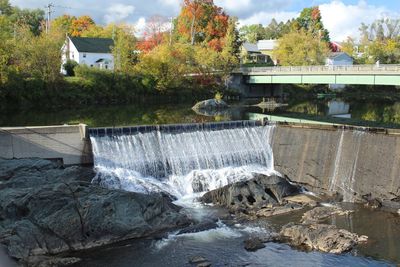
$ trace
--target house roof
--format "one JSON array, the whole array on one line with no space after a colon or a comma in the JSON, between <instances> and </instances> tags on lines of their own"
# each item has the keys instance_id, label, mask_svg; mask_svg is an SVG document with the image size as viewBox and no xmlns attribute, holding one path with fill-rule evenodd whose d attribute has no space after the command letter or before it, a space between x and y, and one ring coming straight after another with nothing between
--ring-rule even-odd
<instances>
[{"instance_id":1,"label":"house roof","mask_svg":"<svg viewBox=\"0 0 400 267\"><path fill-rule=\"evenodd\" d=\"M111 48L114 44L114 43L113 39L107 38L98 38L76 37L69 37L69 38L79 52L96 53L111 53Z\"/></svg>"},{"instance_id":2,"label":"house roof","mask_svg":"<svg viewBox=\"0 0 400 267\"><path fill-rule=\"evenodd\" d=\"M349 58L353 58L351 56L344 52L333 52L327 57L330 59L335 59L341 56L345 56Z\"/></svg>"},{"instance_id":3,"label":"house roof","mask_svg":"<svg viewBox=\"0 0 400 267\"><path fill-rule=\"evenodd\" d=\"M277 40L259 40L257 43L258 49L261 50L273 50L275 47L277 43Z\"/></svg>"},{"instance_id":4,"label":"house roof","mask_svg":"<svg viewBox=\"0 0 400 267\"><path fill-rule=\"evenodd\" d=\"M244 49L248 52L255 52L259 53L260 52L258 48L257 44L249 43L245 42L247 43L243 43L243 45Z\"/></svg>"}]
</instances>

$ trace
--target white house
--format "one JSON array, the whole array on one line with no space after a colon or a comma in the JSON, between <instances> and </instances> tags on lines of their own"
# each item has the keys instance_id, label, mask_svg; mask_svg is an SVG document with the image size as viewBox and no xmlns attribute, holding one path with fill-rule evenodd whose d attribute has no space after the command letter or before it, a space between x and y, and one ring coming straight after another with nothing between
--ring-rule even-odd
<instances>
[{"instance_id":1,"label":"white house","mask_svg":"<svg viewBox=\"0 0 400 267\"><path fill-rule=\"evenodd\" d=\"M349 66L353 65L354 61L354 59L346 53L344 52L332 52L326 59L326 66ZM330 89L339 91L344 89L346 85L338 84L330 84L329 87Z\"/></svg>"},{"instance_id":2,"label":"white house","mask_svg":"<svg viewBox=\"0 0 400 267\"><path fill-rule=\"evenodd\" d=\"M346 53L344 52L333 52L327 57L326 62L326 66L346 66L353 65L354 61L353 58Z\"/></svg>"},{"instance_id":3,"label":"white house","mask_svg":"<svg viewBox=\"0 0 400 267\"><path fill-rule=\"evenodd\" d=\"M111 49L114 44L113 40L109 38L97 38L75 37L67 37L66 41L62 48L62 64L66 63L68 59L69 60L73 60L80 64L84 64L94 68L114 70L114 60ZM62 72L65 73L65 71L62 67Z\"/></svg>"}]
</instances>

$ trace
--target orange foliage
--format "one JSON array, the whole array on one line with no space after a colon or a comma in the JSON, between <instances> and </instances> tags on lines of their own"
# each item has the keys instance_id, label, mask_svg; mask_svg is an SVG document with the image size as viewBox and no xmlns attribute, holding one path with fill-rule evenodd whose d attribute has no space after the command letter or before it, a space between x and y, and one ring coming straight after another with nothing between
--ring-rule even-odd
<instances>
[{"instance_id":1,"label":"orange foliage","mask_svg":"<svg viewBox=\"0 0 400 267\"><path fill-rule=\"evenodd\" d=\"M95 26L95 22L93 20L90 16L82 16L73 20L72 19L71 30L71 35L74 36L78 37L82 35L82 33L90 28L90 27Z\"/></svg>"},{"instance_id":2,"label":"orange foliage","mask_svg":"<svg viewBox=\"0 0 400 267\"><path fill-rule=\"evenodd\" d=\"M211 47L217 50L221 49L222 39L225 37L228 25L229 16L224 13L223 9L214 4L213 0L184 0L181 12L178 18L177 30L181 37L190 42L193 34L195 35L195 42L206 42Z\"/></svg>"},{"instance_id":3,"label":"orange foliage","mask_svg":"<svg viewBox=\"0 0 400 267\"><path fill-rule=\"evenodd\" d=\"M146 34L148 33L144 33L144 38L143 40L138 42L137 44L137 48L141 51L145 53L149 52L162 43L165 38L166 33L161 32L159 33L154 33L151 35Z\"/></svg>"}]
</instances>

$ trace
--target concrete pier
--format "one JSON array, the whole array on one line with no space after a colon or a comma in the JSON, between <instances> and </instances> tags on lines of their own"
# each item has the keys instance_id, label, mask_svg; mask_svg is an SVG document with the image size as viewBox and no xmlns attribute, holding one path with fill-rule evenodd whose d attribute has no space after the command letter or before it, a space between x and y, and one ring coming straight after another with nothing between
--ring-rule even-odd
<instances>
[{"instance_id":1,"label":"concrete pier","mask_svg":"<svg viewBox=\"0 0 400 267\"><path fill-rule=\"evenodd\" d=\"M93 162L90 141L87 135L87 127L83 124L78 125L53 126L37 127L22 127L0 128L0 157L8 159L19 158L33 158L56 159L61 160L66 165L90 164Z\"/></svg>"}]
</instances>

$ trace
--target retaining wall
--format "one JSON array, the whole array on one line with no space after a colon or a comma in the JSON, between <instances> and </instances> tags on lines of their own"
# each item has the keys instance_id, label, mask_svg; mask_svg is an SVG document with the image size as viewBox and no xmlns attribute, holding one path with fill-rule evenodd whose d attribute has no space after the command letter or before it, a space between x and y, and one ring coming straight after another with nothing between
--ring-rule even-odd
<instances>
[{"instance_id":1,"label":"retaining wall","mask_svg":"<svg viewBox=\"0 0 400 267\"><path fill-rule=\"evenodd\" d=\"M62 160L64 164L68 165L85 164L90 164L93 162L90 142L87 137L87 132L86 125L63 126L29 127L0 128L0 157L8 159L17 158L31 158L58 159Z\"/></svg>"},{"instance_id":2,"label":"retaining wall","mask_svg":"<svg viewBox=\"0 0 400 267\"><path fill-rule=\"evenodd\" d=\"M335 127L315 127L277 126L272 141L276 169L280 172L287 175L294 181L306 184L317 190L322 189L326 190L334 189L342 193L347 194L347 198L354 200L360 199L364 195L371 193L372 197L390 200L400 198L400 132L393 130L387 130L383 133L371 133L367 131L361 131L345 129L345 130Z\"/></svg>"}]
</instances>

